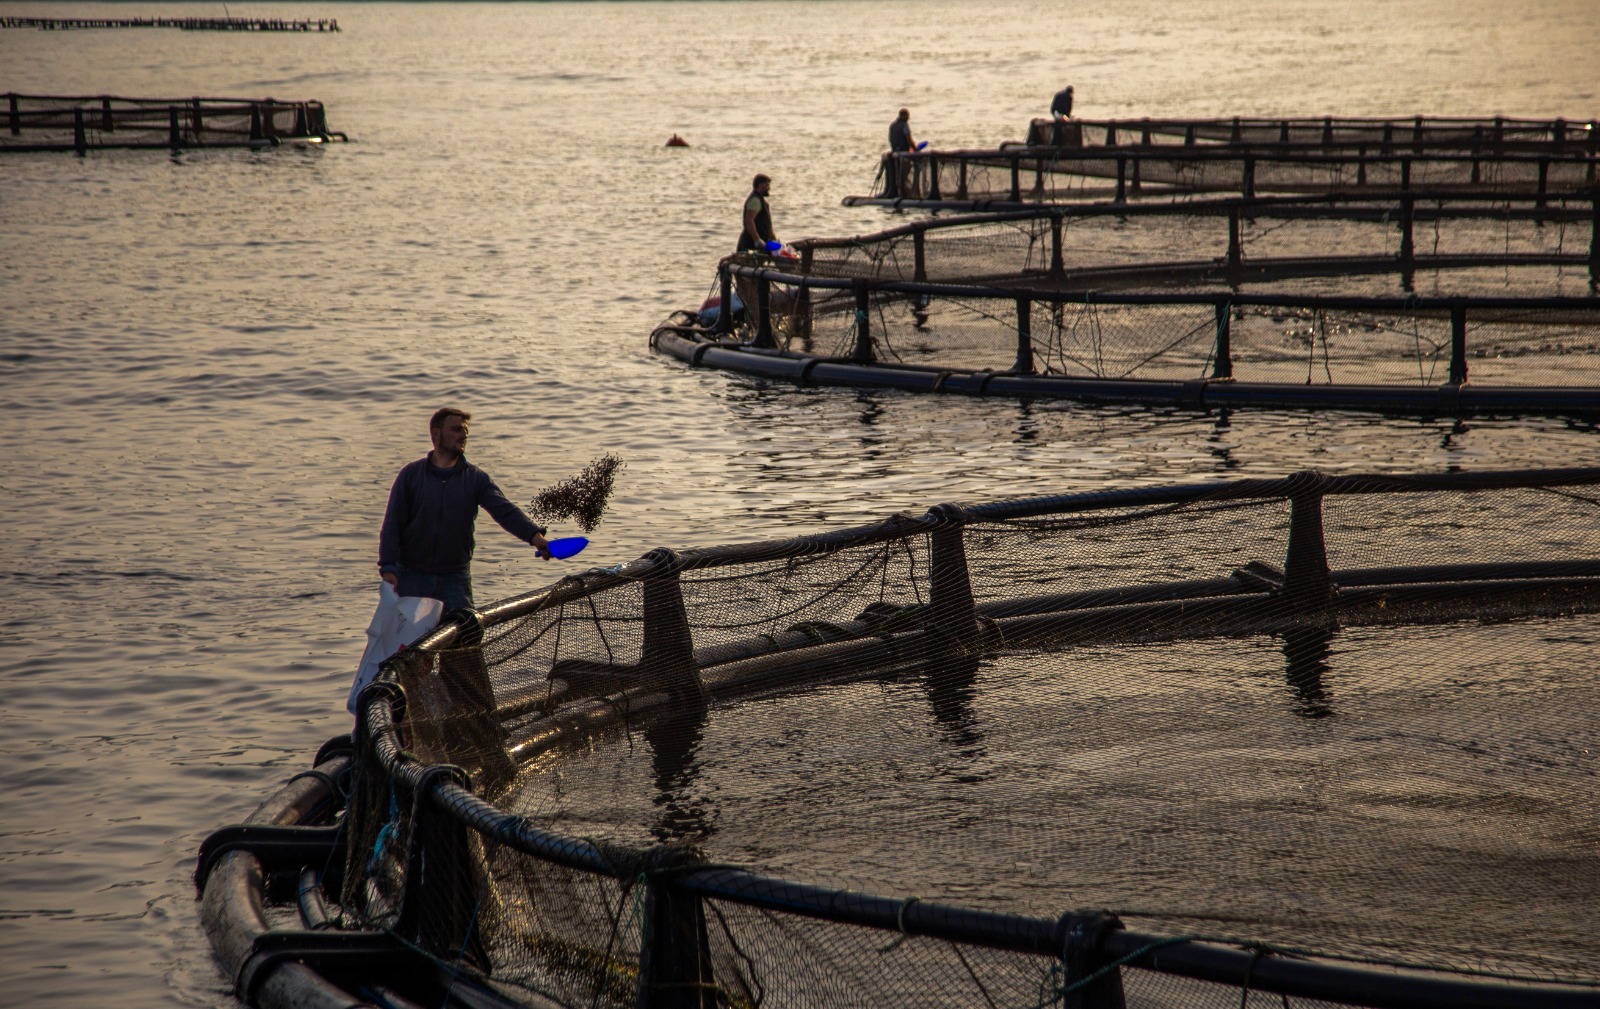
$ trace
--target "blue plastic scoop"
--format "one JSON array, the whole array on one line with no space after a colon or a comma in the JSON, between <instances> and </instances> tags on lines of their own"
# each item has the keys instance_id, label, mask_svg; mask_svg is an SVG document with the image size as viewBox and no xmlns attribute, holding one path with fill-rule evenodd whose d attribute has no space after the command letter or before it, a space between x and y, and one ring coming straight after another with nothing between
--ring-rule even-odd
<instances>
[{"instance_id":1,"label":"blue plastic scoop","mask_svg":"<svg viewBox=\"0 0 1600 1009\"><path fill-rule=\"evenodd\" d=\"M569 558L581 552L590 542L586 537L576 536L548 541L547 551L552 559L561 560Z\"/></svg>"},{"instance_id":2,"label":"blue plastic scoop","mask_svg":"<svg viewBox=\"0 0 1600 1009\"><path fill-rule=\"evenodd\" d=\"M767 241L764 246L768 252L777 252L781 247L781 243L776 241Z\"/></svg>"}]
</instances>

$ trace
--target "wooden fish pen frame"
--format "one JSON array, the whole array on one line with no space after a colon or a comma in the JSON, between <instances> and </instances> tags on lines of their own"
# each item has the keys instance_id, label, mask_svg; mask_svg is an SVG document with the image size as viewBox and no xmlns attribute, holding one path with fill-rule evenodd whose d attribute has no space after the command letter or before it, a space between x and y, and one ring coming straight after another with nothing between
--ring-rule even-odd
<instances>
[{"instance_id":1,"label":"wooden fish pen frame","mask_svg":"<svg viewBox=\"0 0 1600 1009\"><path fill-rule=\"evenodd\" d=\"M1561 118L1478 117L1290 117L1035 119L1030 123L1025 146L1084 146L1103 136L1103 146L1144 145L1230 145L1238 147L1360 150L1365 148L1381 154L1457 151L1504 154L1513 152L1600 153L1600 121Z\"/></svg>"},{"instance_id":2,"label":"wooden fish pen frame","mask_svg":"<svg viewBox=\"0 0 1600 1009\"><path fill-rule=\"evenodd\" d=\"M41 30L74 30L140 28L173 28L192 31L198 30L252 32L340 32L337 19L299 19L211 17L59 18L35 17L0 17L0 28L33 28Z\"/></svg>"},{"instance_id":3,"label":"wooden fish pen frame","mask_svg":"<svg viewBox=\"0 0 1600 1009\"><path fill-rule=\"evenodd\" d=\"M270 147L289 141L318 143L349 140L345 133L328 129L326 110L320 101L222 98L130 98L106 95L88 96L47 96L6 93L5 129L0 132L0 151L73 151L81 156L94 149L180 149L206 147Z\"/></svg>"}]
</instances>

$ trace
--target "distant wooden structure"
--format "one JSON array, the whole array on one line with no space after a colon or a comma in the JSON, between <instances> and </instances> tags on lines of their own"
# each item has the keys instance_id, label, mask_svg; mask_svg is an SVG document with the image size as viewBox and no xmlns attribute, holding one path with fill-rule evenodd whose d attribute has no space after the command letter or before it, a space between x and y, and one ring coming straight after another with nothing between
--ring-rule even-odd
<instances>
[{"instance_id":1,"label":"distant wooden structure","mask_svg":"<svg viewBox=\"0 0 1600 1009\"><path fill-rule=\"evenodd\" d=\"M33 28L43 30L65 30L151 27L190 30L261 32L340 32L336 19L300 19L209 17L58 18L50 17L8 17L0 17L0 28Z\"/></svg>"},{"instance_id":2,"label":"distant wooden structure","mask_svg":"<svg viewBox=\"0 0 1600 1009\"><path fill-rule=\"evenodd\" d=\"M344 133L329 129L323 103L312 100L209 98L130 98L111 96L45 96L5 94L5 127L0 129L0 151L72 151L81 155L92 149L132 148L267 147L290 141L317 143L349 139Z\"/></svg>"}]
</instances>

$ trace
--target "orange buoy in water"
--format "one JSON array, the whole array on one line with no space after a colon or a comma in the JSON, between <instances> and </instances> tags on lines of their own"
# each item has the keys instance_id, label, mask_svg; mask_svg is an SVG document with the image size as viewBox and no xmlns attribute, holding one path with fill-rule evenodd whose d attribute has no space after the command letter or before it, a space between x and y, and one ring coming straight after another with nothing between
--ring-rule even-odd
<instances>
[{"instance_id":1,"label":"orange buoy in water","mask_svg":"<svg viewBox=\"0 0 1600 1009\"><path fill-rule=\"evenodd\" d=\"M668 147L689 147L689 143L675 132L664 145Z\"/></svg>"}]
</instances>

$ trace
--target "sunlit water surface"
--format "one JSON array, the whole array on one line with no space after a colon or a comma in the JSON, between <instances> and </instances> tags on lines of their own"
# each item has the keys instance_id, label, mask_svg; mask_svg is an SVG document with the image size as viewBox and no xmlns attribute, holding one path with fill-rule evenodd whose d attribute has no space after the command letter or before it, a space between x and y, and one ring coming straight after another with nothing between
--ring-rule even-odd
<instances>
[{"instance_id":1,"label":"sunlit water surface","mask_svg":"<svg viewBox=\"0 0 1600 1009\"><path fill-rule=\"evenodd\" d=\"M957 2L231 5L233 16L337 17L339 35L244 35L156 31L0 32L0 87L22 93L317 98L355 143L318 149L11 155L0 162L0 419L6 450L0 523L0 757L0 1002L20 1005L235 1006L198 926L190 876L201 837L243 817L325 739L349 728L342 702L373 598L376 530L394 470L426 449L425 416L446 401L475 412L474 455L518 501L607 450L627 460L612 510L584 561L610 565L658 545L703 545L817 530L933 503L1317 468L1337 472L1583 464L1600 460L1596 430L1553 420L1429 421L1255 412L1229 417L777 387L683 368L648 353L648 330L671 309L698 305L732 240L751 173L770 173L779 236L871 233L899 219L838 201L869 189L888 121L902 104L934 146L980 146L1017 138L1063 82L1075 83L1081 115L1600 115L1600 61L1590 0L1419 0L960 3ZM528 589L558 574L484 520L476 568L480 601ZM217 5L16 4L10 15L222 13ZM676 131L691 148L661 146Z\"/></svg>"}]
</instances>

